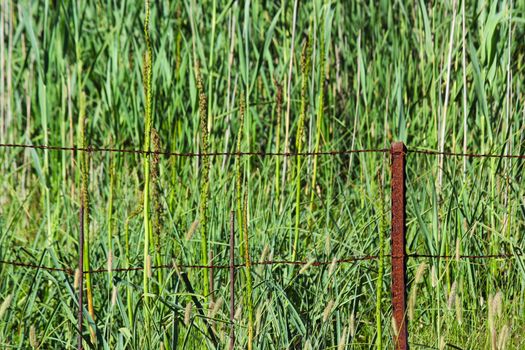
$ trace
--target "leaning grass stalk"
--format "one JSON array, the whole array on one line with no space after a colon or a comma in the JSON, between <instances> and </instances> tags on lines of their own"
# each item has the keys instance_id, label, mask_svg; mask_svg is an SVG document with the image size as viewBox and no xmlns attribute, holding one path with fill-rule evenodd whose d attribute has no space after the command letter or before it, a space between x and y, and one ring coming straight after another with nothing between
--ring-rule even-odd
<instances>
[{"instance_id":1,"label":"leaning grass stalk","mask_svg":"<svg viewBox=\"0 0 525 350\"><path fill-rule=\"evenodd\" d=\"M201 191L200 193L199 220L201 231L201 262L204 266L208 265L208 249L207 226L207 212L208 204L209 182L210 163L209 156L202 156L202 163ZM202 78L200 72L200 67L198 61L196 63L195 72L197 85L199 96L199 110L201 134L201 151L206 154L208 151L208 122L207 98L204 89ZM204 269L203 274L203 283L204 295L208 297L209 291L209 273L208 269Z\"/></svg>"},{"instance_id":2,"label":"leaning grass stalk","mask_svg":"<svg viewBox=\"0 0 525 350\"><path fill-rule=\"evenodd\" d=\"M145 11L144 30L146 46L146 52L144 56L143 71L143 79L145 98L145 110L144 153L143 159L144 165L144 177L143 206L144 228L144 241L143 266L146 266L149 254L149 248L151 232L150 213L149 214L150 202L150 159L148 153L150 150L150 143L152 119L151 102L151 86L152 52L149 33L150 7L150 0L145 0ZM149 309L149 277L145 268L143 274L144 304L145 332L149 333L150 320Z\"/></svg>"},{"instance_id":3,"label":"leaning grass stalk","mask_svg":"<svg viewBox=\"0 0 525 350\"><path fill-rule=\"evenodd\" d=\"M280 141L281 127L282 111L283 93L283 89L282 85L275 81L275 85L277 90L276 101L276 135L275 146L276 152L280 152L280 146L281 148ZM280 157L275 157L276 164L275 173L275 192L277 197L279 198L280 190Z\"/></svg>"},{"instance_id":4,"label":"leaning grass stalk","mask_svg":"<svg viewBox=\"0 0 525 350\"><path fill-rule=\"evenodd\" d=\"M450 94L450 81L452 61L453 47L454 40L455 26L457 7L457 0L453 0L453 15L450 30L447 64L446 87L444 104L443 109L442 118L440 124L439 147L439 151L442 152L444 151L445 138L446 126L447 112ZM440 155L438 159L438 190L439 194L441 191L443 175L443 164L444 156Z\"/></svg>"},{"instance_id":5,"label":"leaning grass stalk","mask_svg":"<svg viewBox=\"0 0 525 350\"><path fill-rule=\"evenodd\" d=\"M160 183L159 170L160 155L157 153L152 156L152 162L150 170L151 185L152 225L152 240L154 241L155 249L155 259L157 265L162 265L161 252L161 224L162 210L160 198ZM155 128L152 128L151 137L152 146L154 152L160 152L160 137ZM163 284L163 274L162 269L157 269L158 285L160 289Z\"/></svg>"},{"instance_id":6,"label":"leaning grass stalk","mask_svg":"<svg viewBox=\"0 0 525 350\"><path fill-rule=\"evenodd\" d=\"M296 136L296 146L298 154L302 152L304 128L304 124L306 115L308 84L308 72L310 65L310 56L309 39L307 38L304 44L301 56L302 85L301 88L301 107ZM296 172L295 174L296 180L295 223L295 235L292 256L292 260L295 260L297 253L297 248L299 236L300 210L301 188L301 171L302 157L297 155Z\"/></svg>"},{"instance_id":7,"label":"leaning grass stalk","mask_svg":"<svg viewBox=\"0 0 525 350\"><path fill-rule=\"evenodd\" d=\"M323 123L324 103L324 89L325 67L325 51L324 30L320 30L320 49L319 86L318 108L317 113L316 124L316 128L315 145L314 147L315 153L319 152L321 129ZM314 200L316 188L317 170L317 155L318 154L314 155L313 163L312 182L311 186L310 205L310 215L313 215L314 207ZM325 19L323 19L321 28L324 29L325 25ZM310 220L313 220L312 216Z\"/></svg>"},{"instance_id":8,"label":"leaning grass stalk","mask_svg":"<svg viewBox=\"0 0 525 350\"><path fill-rule=\"evenodd\" d=\"M291 99L291 91L292 77L294 57L295 43L296 26L298 9L298 5L299 1L295 0L294 3L293 19L292 24L292 33L290 51L289 69L288 73L287 86L287 96L286 94L287 103L285 119L285 132L284 143L285 141L284 150L285 152L289 152L289 139ZM282 184L282 190L284 193L284 186L286 178L286 171L288 163L288 159L286 156L283 161Z\"/></svg>"},{"instance_id":9,"label":"leaning grass stalk","mask_svg":"<svg viewBox=\"0 0 525 350\"><path fill-rule=\"evenodd\" d=\"M384 273L384 258L385 254L384 249L385 236L386 228L385 204L383 188L383 182L380 174L378 172L379 192L379 248L378 271L378 275L376 285L376 329L377 333L376 342L377 349L383 349L382 340L382 325L381 321L382 317L381 311L382 309L382 293Z\"/></svg>"},{"instance_id":10,"label":"leaning grass stalk","mask_svg":"<svg viewBox=\"0 0 525 350\"><path fill-rule=\"evenodd\" d=\"M236 150L239 155L236 158L235 168L236 174L236 201L238 222L240 222L239 229L241 242L243 242L243 236L242 213L242 168L241 164L242 158L240 155L242 142L242 138L244 125L245 109L244 95L242 92L240 95L239 118L239 128L237 138L237 143ZM240 251L241 255L243 255L243 247L241 244Z\"/></svg>"},{"instance_id":11,"label":"leaning grass stalk","mask_svg":"<svg viewBox=\"0 0 525 350\"><path fill-rule=\"evenodd\" d=\"M249 253L249 241L247 229L248 228L247 211L247 193L245 193L244 206L242 200L242 166L241 162L242 158L239 154L236 158L236 191L237 213L241 225L239 225L241 242L245 243L241 247L241 253L244 257L246 266L246 280L247 286L245 294L245 300L248 311L248 349L252 350L253 336L253 313L252 294L251 263ZM240 117L237 141L237 153L240 154L241 150L243 130L244 129L245 105L244 94L241 94L240 100L239 113Z\"/></svg>"},{"instance_id":12,"label":"leaning grass stalk","mask_svg":"<svg viewBox=\"0 0 525 350\"><path fill-rule=\"evenodd\" d=\"M244 244L244 253L246 269L246 280L247 284L246 293L246 303L248 311L248 350L253 350L253 336L254 330L253 323L253 299L252 295L253 291L252 288L251 267L251 263L249 251L248 224L248 217L247 213L248 209L247 197L248 193L246 191L244 197L243 220Z\"/></svg>"},{"instance_id":13,"label":"leaning grass stalk","mask_svg":"<svg viewBox=\"0 0 525 350\"><path fill-rule=\"evenodd\" d=\"M143 209L141 204L139 207L129 214L129 215L126 219L124 227L125 241L125 262L126 268L130 268L130 254L129 231L129 224L130 220L141 213ZM127 294L126 299L127 303L127 307L129 326L132 330L133 326L133 313L132 292L132 288L128 283L126 290ZM132 278L131 275L128 271L128 279Z\"/></svg>"},{"instance_id":14,"label":"leaning grass stalk","mask_svg":"<svg viewBox=\"0 0 525 350\"><path fill-rule=\"evenodd\" d=\"M92 285L91 276L88 271L90 270L89 248L90 238L90 233L89 228L90 224L89 215L89 194L88 190L89 178L89 161L90 157L88 152L81 152L79 158L80 158L81 178L81 202L84 208L84 215L83 226L84 230L83 253L83 263L84 273L86 277L86 290L88 306L88 311L92 319L95 319L93 300ZM86 115L85 111L86 107L86 98L84 93L80 94L79 122L80 148L87 148L85 133ZM95 330L90 326L90 331L92 340L95 340Z\"/></svg>"},{"instance_id":15,"label":"leaning grass stalk","mask_svg":"<svg viewBox=\"0 0 525 350\"><path fill-rule=\"evenodd\" d=\"M113 234L112 229L113 218L112 220L113 212L113 198L115 179L115 160L113 155L111 153L110 158L110 164L109 169L110 173L109 194L108 200L107 215L107 222L108 228L107 232L108 246L108 290L110 294L112 290L112 271L113 243L112 238Z\"/></svg>"}]
</instances>

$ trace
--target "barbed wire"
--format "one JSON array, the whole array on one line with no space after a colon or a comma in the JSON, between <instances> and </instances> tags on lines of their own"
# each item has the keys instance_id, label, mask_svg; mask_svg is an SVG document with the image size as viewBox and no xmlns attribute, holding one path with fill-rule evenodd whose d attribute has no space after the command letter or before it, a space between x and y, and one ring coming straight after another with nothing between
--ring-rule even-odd
<instances>
[{"instance_id":1,"label":"barbed wire","mask_svg":"<svg viewBox=\"0 0 525 350\"><path fill-rule=\"evenodd\" d=\"M121 153L145 155L160 155L170 157L200 157L231 156L259 156L263 157L270 156L276 156L289 157L304 156L345 155L355 153L387 153L391 150L386 148L368 149L340 150L332 150L312 152L271 152L257 151L235 152L182 152L160 151L149 151L134 149L127 149L107 147L95 147L91 146L87 147L67 146L39 145L7 143L1 143L0 148L43 149L41 150L61 151L99 153ZM498 158L525 159L525 155L493 154L467 153L416 149L408 149L406 153L429 155L436 156L440 155L454 157L481 158Z\"/></svg>"},{"instance_id":2,"label":"barbed wire","mask_svg":"<svg viewBox=\"0 0 525 350\"><path fill-rule=\"evenodd\" d=\"M344 150L334 150L311 152L268 152L258 151L236 152L180 152L158 151L150 151L131 149L125 149L101 147L91 147L63 146L41 145L17 144L10 144L2 143L0 148L42 149L43 150L79 152L98 153L121 153L145 155L160 155L170 157L203 157L226 156L262 156L260 157L273 156L292 157L303 156L346 155L356 153L387 153L390 149L366 149Z\"/></svg>"},{"instance_id":3,"label":"barbed wire","mask_svg":"<svg viewBox=\"0 0 525 350\"><path fill-rule=\"evenodd\" d=\"M522 253L513 253L515 254L507 253L503 253L501 254L479 255L458 255L460 256L452 255L444 255L422 254L408 254L407 256L410 258L426 258L447 259L457 259L455 258L464 259L507 259L524 256Z\"/></svg>"},{"instance_id":4,"label":"barbed wire","mask_svg":"<svg viewBox=\"0 0 525 350\"><path fill-rule=\"evenodd\" d=\"M279 260L271 260L255 262L251 262L251 266L274 265L296 265L303 266L307 265L312 266L325 266L333 264L349 263L353 262L378 259L378 255L367 255L365 256L355 256L342 259L327 261L301 261ZM246 266L245 262L232 265L227 264L219 265L197 265L172 263L172 264L157 265L151 267L152 270L159 269L220 269L241 268ZM51 267L28 263L13 261L0 260L0 265L8 265L16 267L22 267L40 270L64 272L71 275L75 274L75 268L63 268ZM124 272L141 271L145 269L142 265L137 267L119 268L114 268L110 269L104 268L95 269L84 271L84 274L92 274L112 272Z\"/></svg>"},{"instance_id":5,"label":"barbed wire","mask_svg":"<svg viewBox=\"0 0 525 350\"><path fill-rule=\"evenodd\" d=\"M342 259L337 259L329 261L311 261L303 260L299 261L283 260L271 260L251 262L251 266L285 265L300 266L308 265L313 267L326 266L333 264L340 264L379 259L379 255L363 255L361 256L353 256ZM523 253L504 253L500 254L480 255L445 255L423 254L407 254L406 258L424 258L447 259L467 259L471 260L480 259L507 259L521 257ZM246 267L246 263L238 263L233 265L225 264L214 265L184 264L172 263L167 264L152 266L151 270L162 269L220 269L241 268ZM68 267L60 268L15 261L0 260L0 265L8 265L33 269L60 272L64 272L71 275L75 275L75 269ZM125 272L140 271L144 270L144 266L127 267L109 269L105 268L101 268L84 271L85 274L89 273L94 274L112 272ZM400 258L387 253L384 257Z\"/></svg>"},{"instance_id":6,"label":"barbed wire","mask_svg":"<svg viewBox=\"0 0 525 350\"><path fill-rule=\"evenodd\" d=\"M500 158L521 159L525 159L525 155L519 155L497 154L488 154L466 153L449 152L445 151L443 152L431 150L412 149L408 149L406 153L411 153L418 154L438 156L440 155L454 157L478 158Z\"/></svg>"}]
</instances>

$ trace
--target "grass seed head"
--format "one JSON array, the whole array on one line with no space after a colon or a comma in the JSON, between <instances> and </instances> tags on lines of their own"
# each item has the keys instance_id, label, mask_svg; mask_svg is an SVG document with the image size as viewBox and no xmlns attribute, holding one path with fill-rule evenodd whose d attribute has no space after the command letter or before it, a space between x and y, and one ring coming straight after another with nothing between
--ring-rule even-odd
<instances>
[{"instance_id":1,"label":"grass seed head","mask_svg":"<svg viewBox=\"0 0 525 350\"><path fill-rule=\"evenodd\" d=\"M393 329L393 333L397 338L398 334L399 336L397 323L394 317L393 315L391 321L392 331Z\"/></svg>"},{"instance_id":2,"label":"grass seed head","mask_svg":"<svg viewBox=\"0 0 525 350\"><path fill-rule=\"evenodd\" d=\"M260 332L262 315L263 313L263 306L262 304L257 308L256 313L256 318L255 322L256 326L256 330L255 334L258 335Z\"/></svg>"},{"instance_id":3,"label":"grass seed head","mask_svg":"<svg viewBox=\"0 0 525 350\"><path fill-rule=\"evenodd\" d=\"M408 318L411 322L414 318L414 314L415 304L417 293L417 284L414 284L412 287L410 294L410 296L408 302Z\"/></svg>"},{"instance_id":4,"label":"grass seed head","mask_svg":"<svg viewBox=\"0 0 525 350\"><path fill-rule=\"evenodd\" d=\"M423 263L419 265L416 271L414 281L415 284L419 284L422 280L427 267L427 263Z\"/></svg>"},{"instance_id":5,"label":"grass seed head","mask_svg":"<svg viewBox=\"0 0 525 350\"><path fill-rule=\"evenodd\" d=\"M505 324L501 329L498 338L498 350L502 350L506 349L507 342L509 337L509 332L510 330L507 324Z\"/></svg>"},{"instance_id":6,"label":"grass seed head","mask_svg":"<svg viewBox=\"0 0 525 350\"><path fill-rule=\"evenodd\" d=\"M346 345L346 341L347 335L346 337L347 331L347 327L344 327L341 335L338 342L338 346L337 349L340 350L344 350Z\"/></svg>"},{"instance_id":7,"label":"grass seed head","mask_svg":"<svg viewBox=\"0 0 525 350\"><path fill-rule=\"evenodd\" d=\"M355 335L356 330L355 327L355 313L352 311L350 315L349 326L350 336L353 338Z\"/></svg>"},{"instance_id":8,"label":"grass seed head","mask_svg":"<svg viewBox=\"0 0 525 350\"><path fill-rule=\"evenodd\" d=\"M494 297L490 294L487 302L488 316L488 327L490 335L491 341L492 349L497 350L496 345L496 334L497 336L494 317Z\"/></svg>"},{"instance_id":9,"label":"grass seed head","mask_svg":"<svg viewBox=\"0 0 525 350\"><path fill-rule=\"evenodd\" d=\"M265 244L265 245L261 254L260 261L260 262L264 262L270 251L270 248L268 244Z\"/></svg>"},{"instance_id":10,"label":"grass seed head","mask_svg":"<svg viewBox=\"0 0 525 350\"><path fill-rule=\"evenodd\" d=\"M493 310L494 316L498 317L498 318L502 316L502 315L503 295L501 291L498 291L494 297L493 300Z\"/></svg>"},{"instance_id":11,"label":"grass seed head","mask_svg":"<svg viewBox=\"0 0 525 350\"><path fill-rule=\"evenodd\" d=\"M460 296L457 296L455 301L456 313L456 319L459 325L460 324L461 326L462 322L462 305Z\"/></svg>"},{"instance_id":12,"label":"grass seed head","mask_svg":"<svg viewBox=\"0 0 525 350\"><path fill-rule=\"evenodd\" d=\"M108 255L107 264L107 268L108 272L112 270L113 266L113 254L111 250L109 250Z\"/></svg>"},{"instance_id":13,"label":"grass seed head","mask_svg":"<svg viewBox=\"0 0 525 350\"><path fill-rule=\"evenodd\" d=\"M151 255L147 255L146 262L146 269L148 278L151 278L152 276L152 272L151 259Z\"/></svg>"},{"instance_id":14,"label":"grass seed head","mask_svg":"<svg viewBox=\"0 0 525 350\"><path fill-rule=\"evenodd\" d=\"M235 310L234 319L238 321L240 318L242 314L242 305L238 305L237 309Z\"/></svg>"},{"instance_id":15,"label":"grass seed head","mask_svg":"<svg viewBox=\"0 0 525 350\"><path fill-rule=\"evenodd\" d=\"M306 341L304 345L304 348L302 349L307 350L312 350L312 346L310 341L309 339L307 340Z\"/></svg>"},{"instance_id":16,"label":"grass seed head","mask_svg":"<svg viewBox=\"0 0 525 350\"><path fill-rule=\"evenodd\" d=\"M338 258L334 257L329 267L328 274L329 278L335 272L337 265L337 259Z\"/></svg>"},{"instance_id":17,"label":"grass seed head","mask_svg":"<svg viewBox=\"0 0 525 350\"><path fill-rule=\"evenodd\" d=\"M211 310L210 318L214 318L218 313L222 307L224 303L224 300L221 296L217 301L213 302L213 307Z\"/></svg>"},{"instance_id":18,"label":"grass seed head","mask_svg":"<svg viewBox=\"0 0 525 350\"><path fill-rule=\"evenodd\" d=\"M114 285L112 290L111 305L113 308L116 304L118 295L118 288Z\"/></svg>"},{"instance_id":19,"label":"grass seed head","mask_svg":"<svg viewBox=\"0 0 525 350\"><path fill-rule=\"evenodd\" d=\"M331 239L329 234L327 233L325 236L325 253L328 257L330 255L331 249Z\"/></svg>"},{"instance_id":20,"label":"grass seed head","mask_svg":"<svg viewBox=\"0 0 525 350\"><path fill-rule=\"evenodd\" d=\"M188 327L190 323L191 316L192 310L192 303L191 301L186 304L184 316L184 324Z\"/></svg>"},{"instance_id":21,"label":"grass seed head","mask_svg":"<svg viewBox=\"0 0 525 350\"><path fill-rule=\"evenodd\" d=\"M454 281L451 287L451 291L450 291L447 303L448 310L449 309L450 311L455 304L456 292L457 287L457 283L458 282Z\"/></svg>"},{"instance_id":22,"label":"grass seed head","mask_svg":"<svg viewBox=\"0 0 525 350\"><path fill-rule=\"evenodd\" d=\"M439 341L439 350L444 350L446 347L446 343L445 338L444 336L440 336Z\"/></svg>"},{"instance_id":23,"label":"grass seed head","mask_svg":"<svg viewBox=\"0 0 525 350\"><path fill-rule=\"evenodd\" d=\"M434 265L433 264L431 270L431 275L432 281L431 281L433 289L434 288L436 288L438 284L438 279L436 266Z\"/></svg>"},{"instance_id":24,"label":"grass seed head","mask_svg":"<svg viewBox=\"0 0 525 350\"><path fill-rule=\"evenodd\" d=\"M74 288L76 291L79 287L81 277L81 273L79 269L78 268L75 270L74 279Z\"/></svg>"},{"instance_id":25,"label":"grass seed head","mask_svg":"<svg viewBox=\"0 0 525 350\"><path fill-rule=\"evenodd\" d=\"M187 232L185 236L186 241L192 240L191 239L193 235L196 231L198 227L200 221L196 220L190 225L190 227Z\"/></svg>"},{"instance_id":26,"label":"grass seed head","mask_svg":"<svg viewBox=\"0 0 525 350\"><path fill-rule=\"evenodd\" d=\"M29 337L29 341L32 348L38 348L38 344L39 346L36 336L36 330L34 325L32 325L30 326Z\"/></svg>"},{"instance_id":27,"label":"grass seed head","mask_svg":"<svg viewBox=\"0 0 525 350\"><path fill-rule=\"evenodd\" d=\"M10 306L13 297L10 293L4 300L0 306L0 320L2 319L5 313Z\"/></svg>"},{"instance_id":28,"label":"grass seed head","mask_svg":"<svg viewBox=\"0 0 525 350\"><path fill-rule=\"evenodd\" d=\"M332 311L334 305L334 301L332 298L327 304L323 312L323 322L326 322L328 319Z\"/></svg>"},{"instance_id":29,"label":"grass seed head","mask_svg":"<svg viewBox=\"0 0 525 350\"><path fill-rule=\"evenodd\" d=\"M309 261L299 270L299 274L303 274L312 266L313 262L313 261L309 260L311 261Z\"/></svg>"}]
</instances>

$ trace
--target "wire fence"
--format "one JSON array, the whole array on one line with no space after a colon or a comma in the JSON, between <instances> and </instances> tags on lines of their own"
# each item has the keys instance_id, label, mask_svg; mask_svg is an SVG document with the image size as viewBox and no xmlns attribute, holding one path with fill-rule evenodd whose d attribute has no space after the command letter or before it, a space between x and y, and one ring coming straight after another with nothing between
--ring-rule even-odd
<instances>
[{"instance_id":1,"label":"wire fence","mask_svg":"<svg viewBox=\"0 0 525 350\"><path fill-rule=\"evenodd\" d=\"M91 146L87 147L67 146L40 145L24 144L0 143L0 148L37 149L43 150L81 152L96 153L122 153L144 155L160 155L170 157L192 157L237 156L286 157L309 156L325 156L343 155L359 153L389 153L391 150L387 148L365 149L343 150L332 150L313 152L265 152L261 151L245 152L178 152L145 150L104 147L97 147ZM519 159L525 159L525 155L499 154L492 153L488 154L471 153L443 152L433 150L415 149L408 149L406 154L419 154L452 157L481 158L496 158Z\"/></svg>"},{"instance_id":2,"label":"wire fence","mask_svg":"<svg viewBox=\"0 0 525 350\"><path fill-rule=\"evenodd\" d=\"M64 152L119 153L143 155L157 155L169 157L207 157L226 156L230 157L251 156L269 157L328 156L368 153L390 153L391 159L392 182L391 186L392 194L392 229L391 233L392 253L383 256L392 260L392 304L394 317L397 327L397 334L393 340L396 349L408 349L408 333L406 325L406 296L408 284L406 280L406 262L407 258L418 259L447 259L454 260L509 259L523 256L523 252L519 249L512 253L508 253L481 255L444 255L407 253L405 239L406 230L405 187L405 170L406 154L416 154L432 156L478 158L525 159L525 155L499 154L459 153L419 149L406 149L402 143L394 143L391 148L340 150L331 150L315 152L210 152L206 153L192 152L148 151L144 150L102 147L85 147L0 143L0 148L7 149L32 149ZM0 265L54 272L61 272L70 275L76 275L80 268L81 276L89 274L129 272L145 270L145 266L140 266L112 268L103 268L84 270L81 263L79 268L70 266L66 267L54 267L20 261L0 260ZM380 259L380 255L357 255L328 261L296 260L267 260L251 262L249 266L270 266L274 265L307 266L317 267L339 264L347 264ZM233 270L246 267L247 263L234 263L232 247L230 249L230 264L222 264L196 265L179 263L173 258L173 263L161 265L151 266L151 270L162 269L228 269ZM82 327L82 307L79 307L79 332ZM79 293L79 305L82 306L82 289ZM230 247L233 243L233 237L230 237ZM233 302L233 287L230 294ZM78 254L82 254L81 247Z\"/></svg>"}]
</instances>

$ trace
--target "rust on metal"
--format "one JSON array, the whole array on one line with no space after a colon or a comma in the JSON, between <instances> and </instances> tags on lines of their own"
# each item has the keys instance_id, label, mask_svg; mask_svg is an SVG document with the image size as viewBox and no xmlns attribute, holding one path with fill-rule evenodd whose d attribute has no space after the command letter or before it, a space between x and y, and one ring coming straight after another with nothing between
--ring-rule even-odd
<instances>
[{"instance_id":1,"label":"rust on metal","mask_svg":"<svg viewBox=\"0 0 525 350\"><path fill-rule=\"evenodd\" d=\"M408 334L406 322L406 262L407 258L405 250L406 216L405 218L406 191L405 178L405 156L407 152L405 145L401 142L394 142L391 147L391 165L392 177L391 181L392 201L392 220L391 233L392 255L392 294L393 316L397 333L394 340L395 350L404 350L408 349Z\"/></svg>"},{"instance_id":2,"label":"rust on metal","mask_svg":"<svg viewBox=\"0 0 525 350\"><path fill-rule=\"evenodd\" d=\"M377 260L379 255L364 255L362 256L353 256L341 259L326 261L311 261L271 260L267 260L249 263L253 266L290 265L300 266L303 265L315 266L313 267L330 265L334 263L339 264L353 263L362 261ZM68 267L66 268L59 268L15 261L0 260L0 265L9 265L13 266L39 270L54 271L64 272L70 275L74 275L75 273L74 269ZM176 268L197 269L230 269L230 264L216 265L211 264L207 265L180 264L176 264ZM116 273L122 272L141 271L145 268L141 266L135 266L137 267L121 268L113 268L108 271ZM86 270L85 269L84 274L108 273L107 267L102 268ZM161 269L174 269L174 264L165 264L161 265L150 266L152 270ZM235 269L246 267L246 263L238 263L233 265ZM385 257L389 257L390 255L386 253ZM512 256L520 256L519 254L515 254Z\"/></svg>"},{"instance_id":3,"label":"rust on metal","mask_svg":"<svg viewBox=\"0 0 525 350\"><path fill-rule=\"evenodd\" d=\"M160 155L170 157L199 157L234 156L259 156L263 157L272 156L290 157L305 156L327 156L346 155L356 153L387 153L389 149L365 149L343 150L332 150L313 152L266 152L262 151L242 152L178 152L156 151L151 150L147 151L139 149L126 149L106 147L96 147L90 146L86 147L45 145L17 144L7 143L0 143L0 148L42 149L43 150L59 151L86 152L92 153L96 152L103 153L120 153L146 155Z\"/></svg>"}]
</instances>

